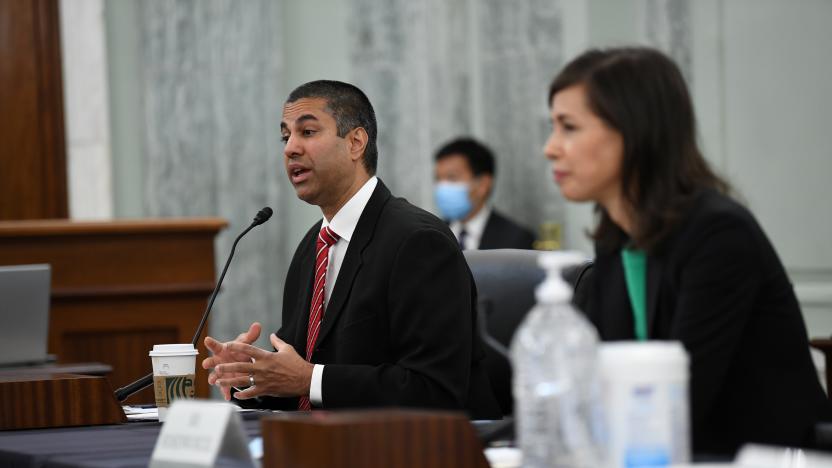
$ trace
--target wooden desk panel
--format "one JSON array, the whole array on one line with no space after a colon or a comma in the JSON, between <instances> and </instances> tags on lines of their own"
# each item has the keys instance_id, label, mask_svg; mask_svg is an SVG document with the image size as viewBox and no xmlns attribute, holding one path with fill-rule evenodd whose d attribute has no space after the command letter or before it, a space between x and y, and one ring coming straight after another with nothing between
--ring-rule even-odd
<instances>
[{"instance_id":1,"label":"wooden desk panel","mask_svg":"<svg viewBox=\"0 0 832 468\"><path fill-rule=\"evenodd\" d=\"M40 375L0 376L0 393L4 397L0 401L0 430L114 424L127 422L126 416L116 401L111 387L104 377L66 374L47 374Z\"/></svg>"},{"instance_id":2,"label":"wooden desk panel","mask_svg":"<svg viewBox=\"0 0 832 468\"><path fill-rule=\"evenodd\" d=\"M0 265L48 263L52 266L52 296L50 318L49 352L57 355L59 362L99 361L113 366L111 381L114 388L120 387L150 372L151 365L148 353L155 343L189 343L206 305L215 281L214 237L227 223L219 218L136 220L101 222L78 222L57 220L0 222ZM206 383L207 373L197 366L197 396L207 398L211 392ZM129 403L154 403L152 389L147 389L128 399ZM199 346L200 357L208 356L204 346Z\"/></svg>"},{"instance_id":3,"label":"wooden desk panel","mask_svg":"<svg viewBox=\"0 0 832 468\"><path fill-rule=\"evenodd\" d=\"M485 468L489 466L473 427L465 414L456 412L400 409L376 409L374 410L291 412L279 413L264 417L261 421L264 455L262 466L280 468L315 468L319 467L338 468L358 467L369 468Z\"/></svg>"}]
</instances>

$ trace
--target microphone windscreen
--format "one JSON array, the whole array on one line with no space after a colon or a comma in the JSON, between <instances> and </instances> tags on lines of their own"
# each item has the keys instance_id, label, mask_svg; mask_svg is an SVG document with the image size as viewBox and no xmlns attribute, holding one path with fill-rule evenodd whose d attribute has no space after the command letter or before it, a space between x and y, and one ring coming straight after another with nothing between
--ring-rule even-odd
<instances>
[{"instance_id":1,"label":"microphone windscreen","mask_svg":"<svg viewBox=\"0 0 832 468\"><path fill-rule=\"evenodd\" d=\"M253 225L259 225L265 223L272 216L273 212L271 208L267 206L260 210L254 218Z\"/></svg>"}]
</instances>

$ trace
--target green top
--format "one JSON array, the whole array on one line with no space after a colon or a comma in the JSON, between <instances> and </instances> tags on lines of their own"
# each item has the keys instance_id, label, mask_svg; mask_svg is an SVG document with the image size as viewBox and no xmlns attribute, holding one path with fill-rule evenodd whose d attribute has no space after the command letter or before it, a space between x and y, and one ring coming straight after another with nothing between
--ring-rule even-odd
<instances>
[{"instance_id":1,"label":"green top","mask_svg":"<svg viewBox=\"0 0 832 468\"><path fill-rule=\"evenodd\" d=\"M647 257L644 251L624 248L621 253L628 293L634 318L635 330L635 336L638 341L647 341L646 289L647 269Z\"/></svg>"}]
</instances>

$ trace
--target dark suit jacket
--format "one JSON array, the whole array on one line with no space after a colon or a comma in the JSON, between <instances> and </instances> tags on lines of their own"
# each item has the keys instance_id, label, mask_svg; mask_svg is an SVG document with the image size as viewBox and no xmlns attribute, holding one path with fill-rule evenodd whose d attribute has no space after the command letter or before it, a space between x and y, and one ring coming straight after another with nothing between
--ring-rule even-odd
<instances>
[{"instance_id":1,"label":"dark suit jacket","mask_svg":"<svg viewBox=\"0 0 832 468\"><path fill-rule=\"evenodd\" d=\"M772 246L749 211L729 198L707 190L696 198L685 220L657 251L648 257L647 290L649 339L681 340L691 357L691 408L694 451L715 453L732 452L744 441L783 445L811 445L814 423L830 416L830 405L822 390L810 357L806 328L790 281ZM589 318L597 327L603 340L634 339L633 319L619 250L609 251L597 248L591 297L587 306Z\"/></svg>"},{"instance_id":2,"label":"dark suit jacket","mask_svg":"<svg viewBox=\"0 0 832 468\"><path fill-rule=\"evenodd\" d=\"M518 249L534 249L533 244L536 237L528 230L505 217L495 210L492 210L482 234L479 247L480 250L511 248Z\"/></svg>"},{"instance_id":3,"label":"dark suit jacket","mask_svg":"<svg viewBox=\"0 0 832 468\"><path fill-rule=\"evenodd\" d=\"M453 235L441 220L399 198L394 198L380 180L357 224L327 306L311 362L325 364L322 383L323 404L326 408L397 406L467 410L470 416L477 419L499 419L501 415L482 364L484 353L475 326L476 289L469 269ZM320 222L311 228L298 247L290 266L284 290L283 324L277 335L298 350L305 349L310 299L313 284L315 239L320 228ZM276 408L297 409L297 398L269 398L265 405Z\"/></svg>"}]
</instances>

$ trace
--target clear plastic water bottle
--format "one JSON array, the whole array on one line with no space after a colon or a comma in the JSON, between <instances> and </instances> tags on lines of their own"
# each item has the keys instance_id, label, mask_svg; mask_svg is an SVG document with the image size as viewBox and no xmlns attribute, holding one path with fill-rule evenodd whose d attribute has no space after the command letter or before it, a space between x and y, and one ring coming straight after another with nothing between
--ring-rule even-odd
<instances>
[{"instance_id":1,"label":"clear plastic water bottle","mask_svg":"<svg viewBox=\"0 0 832 468\"><path fill-rule=\"evenodd\" d=\"M571 306L572 287L563 280L561 272L564 267L580 263L584 258L581 254L570 252L543 252L539 258L539 264L546 272L546 278L536 290L537 304L527 315L513 338L511 349L514 373L513 380L518 439L523 456L523 468L563 467L576 468L601 466L603 457L601 452L603 433L597 366L598 335L593 326Z\"/></svg>"}]
</instances>

